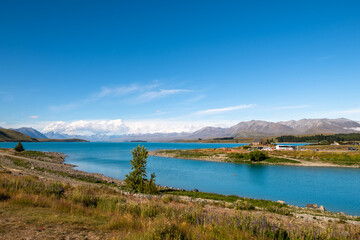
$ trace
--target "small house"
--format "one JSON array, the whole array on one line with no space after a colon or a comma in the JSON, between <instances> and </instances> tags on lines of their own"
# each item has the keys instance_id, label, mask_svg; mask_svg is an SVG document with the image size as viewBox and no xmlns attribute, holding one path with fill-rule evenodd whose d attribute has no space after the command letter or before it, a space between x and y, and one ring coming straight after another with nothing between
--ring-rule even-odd
<instances>
[{"instance_id":1,"label":"small house","mask_svg":"<svg viewBox=\"0 0 360 240\"><path fill-rule=\"evenodd\" d=\"M254 139L252 143L253 146L260 146L265 144L265 141L262 139Z\"/></svg>"}]
</instances>

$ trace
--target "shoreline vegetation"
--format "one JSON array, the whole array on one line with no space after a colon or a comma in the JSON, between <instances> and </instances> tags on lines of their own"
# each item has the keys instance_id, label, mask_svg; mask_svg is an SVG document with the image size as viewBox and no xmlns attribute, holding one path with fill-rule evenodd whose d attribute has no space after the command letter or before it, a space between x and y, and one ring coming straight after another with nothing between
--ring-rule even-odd
<instances>
[{"instance_id":1,"label":"shoreline vegetation","mask_svg":"<svg viewBox=\"0 0 360 240\"><path fill-rule=\"evenodd\" d=\"M153 195L132 193L125 189L125 182L98 174L75 170L73 165L64 163L66 155L50 152L28 151L16 152L11 149L0 149L0 239L19 239L25 237L32 239L145 239L360 239L360 217L330 212L314 204L310 204L305 208L288 205L282 201L277 202L265 200L200 192L196 190L190 191L158 186L159 194Z\"/></svg>"},{"instance_id":2,"label":"shoreline vegetation","mask_svg":"<svg viewBox=\"0 0 360 240\"><path fill-rule=\"evenodd\" d=\"M259 151L257 147L252 148L248 145L237 147L200 149L172 150L165 149L161 150L150 151L149 155L155 156L194 160L222 162L232 163L255 164L280 165L286 165L310 167L343 167L360 168L360 154L358 151L350 150L348 149L353 149L352 145L330 146L332 145L316 145L298 146L296 150L276 150L274 145L264 146L267 150L263 150ZM253 151L263 152L267 157L260 161L252 161L248 155Z\"/></svg>"}]
</instances>

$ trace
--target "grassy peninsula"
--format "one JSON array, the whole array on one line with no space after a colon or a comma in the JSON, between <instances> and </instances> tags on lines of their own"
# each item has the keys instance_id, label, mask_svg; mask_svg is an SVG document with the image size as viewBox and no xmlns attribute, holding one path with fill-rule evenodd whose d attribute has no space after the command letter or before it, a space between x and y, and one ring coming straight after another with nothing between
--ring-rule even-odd
<instances>
[{"instance_id":1,"label":"grassy peninsula","mask_svg":"<svg viewBox=\"0 0 360 240\"><path fill-rule=\"evenodd\" d=\"M289 205L281 201L277 202L193 191L177 190L165 187L159 187L160 193L156 195L135 194L127 191L122 181L106 177L100 174L88 173L74 170L72 165L64 163L65 156L58 153L31 151L16 153L9 149L0 149L0 239L19 239L25 237L32 239L64 239L68 238L79 239L358 239L360 232L360 218L339 213L332 213L320 208L301 208Z\"/></svg>"},{"instance_id":2,"label":"grassy peninsula","mask_svg":"<svg viewBox=\"0 0 360 240\"><path fill-rule=\"evenodd\" d=\"M305 166L344 167L351 167L360 168L360 152L355 149L352 145L342 145L338 146L326 145L300 146L297 150L275 150L275 146L265 146L267 150L258 151L264 153L266 157L260 161L252 161L248 154L258 149L247 146L242 147L226 148L194 149L184 150L160 150L152 151L148 154L156 156L177 158L208 161L227 162L233 163L266 164L289 165Z\"/></svg>"}]
</instances>

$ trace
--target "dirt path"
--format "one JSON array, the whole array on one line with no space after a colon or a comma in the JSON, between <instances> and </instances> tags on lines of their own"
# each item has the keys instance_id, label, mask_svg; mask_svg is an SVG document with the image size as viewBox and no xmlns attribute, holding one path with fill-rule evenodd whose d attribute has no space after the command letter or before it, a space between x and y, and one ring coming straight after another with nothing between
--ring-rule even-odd
<instances>
[{"instance_id":1,"label":"dirt path","mask_svg":"<svg viewBox=\"0 0 360 240\"><path fill-rule=\"evenodd\" d=\"M288 157L284 157L275 155L269 155L270 157L274 157L279 158L291 160L299 162L299 164L292 164L290 163L285 165L303 166L314 167L350 167L348 166L342 166L329 163L317 162L313 162L307 161L300 159Z\"/></svg>"},{"instance_id":2,"label":"dirt path","mask_svg":"<svg viewBox=\"0 0 360 240\"><path fill-rule=\"evenodd\" d=\"M66 182L68 183L77 185L82 184L87 185L92 184L91 181L98 180L102 182L111 183L116 183L122 186L123 181L104 176L104 175L96 173L89 173L77 170L73 168L75 165L64 163L65 156L60 154L56 154L57 158L52 158L46 157L38 159L30 158L31 157L18 156L8 153L0 152L0 163L3 168L15 174L22 175L34 175L42 178L49 179L56 181ZM22 161L26 162L21 166L15 164L14 159L24 160ZM83 179L86 181L79 181L79 179Z\"/></svg>"}]
</instances>

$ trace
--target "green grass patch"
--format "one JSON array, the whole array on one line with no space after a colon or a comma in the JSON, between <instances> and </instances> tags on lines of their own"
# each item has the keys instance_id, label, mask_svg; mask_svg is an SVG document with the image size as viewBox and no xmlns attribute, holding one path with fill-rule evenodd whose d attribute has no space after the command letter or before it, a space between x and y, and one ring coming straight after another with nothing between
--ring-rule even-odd
<instances>
[{"instance_id":1,"label":"green grass patch","mask_svg":"<svg viewBox=\"0 0 360 240\"><path fill-rule=\"evenodd\" d=\"M203 157L210 156L213 154L202 152L204 151L197 150L191 149L193 150L162 150L161 153L172 154L176 157L181 158L192 158Z\"/></svg>"},{"instance_id":2,"label":"green grass patch","mask_svg":"<svg viewBox=\"0 0 360 240\"><path fill-rule=\"evenodd\" d=\"M233 195L224 195L213 193L200 192L186 191L174 191L170 190L165 192L168 194L170 194L180 196L188 196L194 198L199 198L216 200L221 201L231 202L235 202L236 200L241 199L237 196Z\"/></svg>"},{"instance_id":3,"label":"green grass patch","mask_svg":"<svg viewBox=\"0 0 360 240\"><path fill-rule=\"evenodd\" d=\"M46 157L53 158L47 154L48 153L37 151L28 150L18 153L15 154L28 157Z\"/></svg>"},{"instance_id":4,"label":"green grass patch","mask_svg":"<svg viewBox=\"0 0 360 240\"><path fill-rule=\"evenodd\" d=\"M30 168L30 164L29 162L25 160L20 158L12 157L7 156L7 158L8 158L13 161L13 163L17 166L26 168Z\"/></svg>"}]
</instances>

